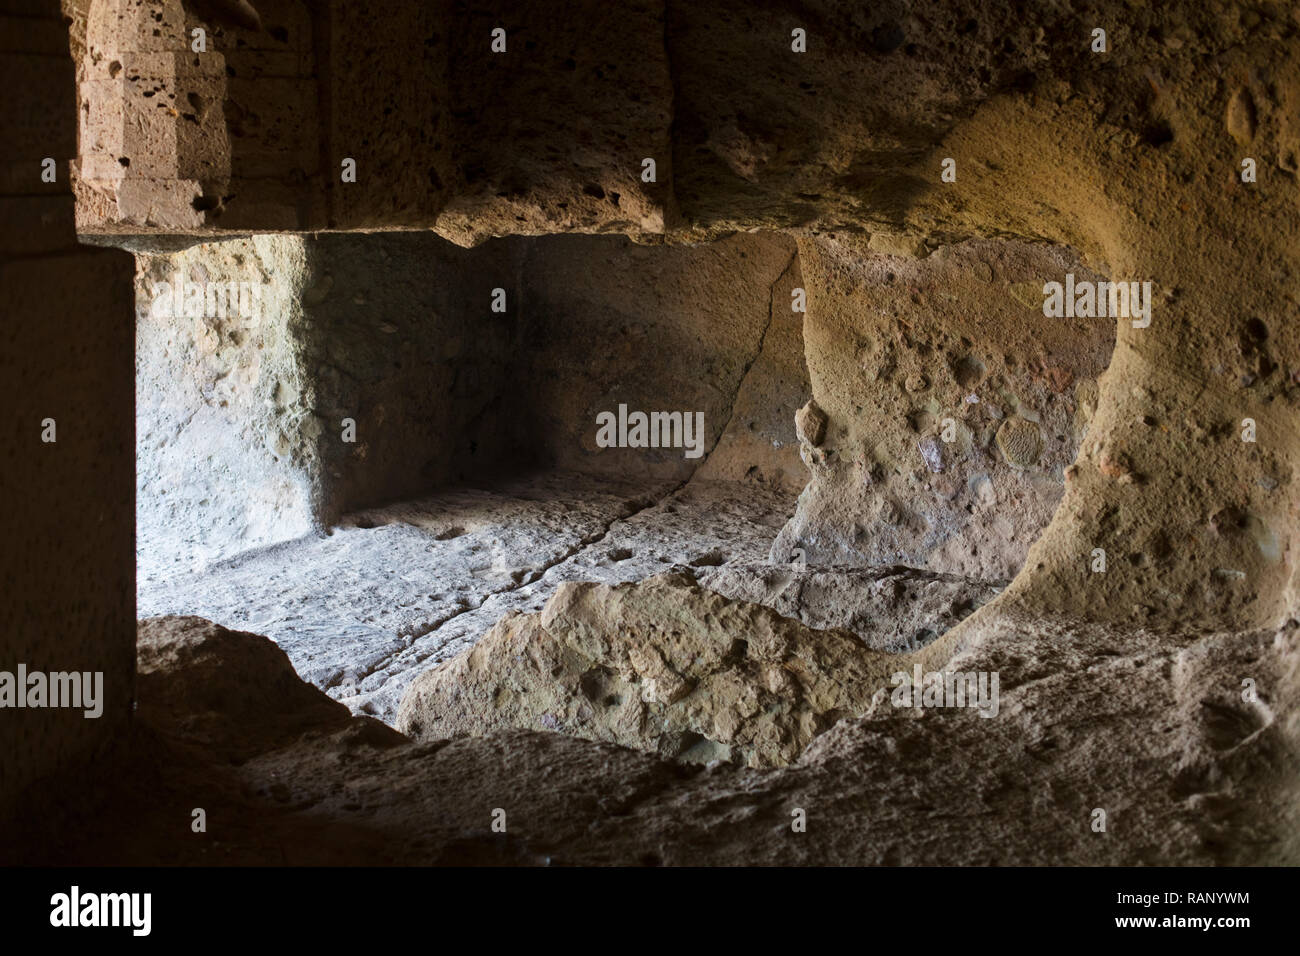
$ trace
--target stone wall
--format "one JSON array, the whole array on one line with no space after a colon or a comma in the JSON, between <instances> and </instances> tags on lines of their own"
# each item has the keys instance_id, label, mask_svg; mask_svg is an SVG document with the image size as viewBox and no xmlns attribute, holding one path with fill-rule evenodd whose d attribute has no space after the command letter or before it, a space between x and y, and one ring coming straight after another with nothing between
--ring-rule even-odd
<instances>
[{"instance_id":1,"label":"stone wall","mask_svg":"<svg viewBox=\"0 0 1300 956\"><path fill-rule=\"evenodd\" d=\"M327 524L347 510L419 495L436 487L484 478L518 455L512 442L504 394L517 330L519 304L513 301L515 275L514 252L507 243L490 243L471 250L461 249L429 233L400 233L384 235L324 236L307 241L308 282L297 332L302 350L303 374L315 389L316 440L321 468L317 516ZM506 312L492 311L493 289L507 289ZM345 418L355 422L355 435L344 436Z\"/></svg>"},{"instance_id":2,"label":"stone wall","mask_svg":"<svg viewBox=\"0 0 1300 956\"><path fill-rule=\"evenodd\" d=\"M140 253L136 263L136 469L138 554L141 574L196 569L229 554L303 535L315 527L315 502L320 493L319 424L312 415L316 386L303 362L300 332L305 259L301 238L263 236L196 245L175 253Z\"/></svg>"},{"instance_id":3,"label":"stone wall","mask_svg":"<svg viewBox=\"0 0 1300 956\"><path fill-rule=\"evenodd\" d=\"M512 376L521 440L549 466L612 475L685 481L710 458L730 425L722 454L733 459L725 468L720 460L705 476L738 478L766 476L778 485L798 469L791 412L808 394L799 324L779 286L796 253L789 238L760 233L697 246L637 245L622 239L575 237L537 241L518 240L524 329ZM599 447L597 416L617 412L625 404L629 413L680 412L704 423L693 449ZM760 400L746 399L755 389L764 397Z\"/></svg>"},{"instance_id":4,"label":"stone wall","mask_svg":"<svg viewBox=\"0 0 1300 956\"><path fill-rule=\"evenodd\" d=\"M787 562L797 549L809 564L905 565L993 580L1010 580L1062 497L1065 470L1074 460L1098 398L1097 380L1109 361L1115 331L1112 319L1050 319L1043 316L1043 280L1073 271L1081 279L1096 277L1065 248L983 240L943 247L924 259L874 252L848 240L825 237L800 243L809 299L805 338L815 400L802 414L802 453L813 477L796 515L773 546L773 558Z\"/></svg>"}]
</instances>

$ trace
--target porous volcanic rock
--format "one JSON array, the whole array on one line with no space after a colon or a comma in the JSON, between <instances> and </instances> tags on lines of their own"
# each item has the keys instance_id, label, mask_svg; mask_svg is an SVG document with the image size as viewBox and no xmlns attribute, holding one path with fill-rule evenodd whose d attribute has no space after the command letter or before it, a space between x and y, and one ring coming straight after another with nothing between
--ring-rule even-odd
<instances>
[{"instance_id":1,"label":"porous volcanic rock","mask_svg":"<svg viewBox=\"0 0 1300 956\"><path fill-rule=\"evenodd\" d=\"M432 740L515 727L557 731L695 761L730 760L749 767L779 766L794 760L812 738L841 718L858 714L870 700L888 658L866 648L853 634L840 630L816 631L759 605L730 600L706 590L685 574L665 574L634 585L563 584L540 615L510 615L503 619L466 654L421 675L408 690L398 711L398 728L418 739Z\"/></svg>"}]
</instances>

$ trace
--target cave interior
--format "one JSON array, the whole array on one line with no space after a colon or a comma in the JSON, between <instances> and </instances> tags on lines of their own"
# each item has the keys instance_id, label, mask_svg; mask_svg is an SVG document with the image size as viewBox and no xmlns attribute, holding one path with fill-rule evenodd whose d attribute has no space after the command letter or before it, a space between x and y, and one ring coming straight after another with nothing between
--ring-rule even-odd
<instances>
[{"instance_id":1,"label":"cave interior","mask_svg":"<svg viewBox=\"0 0 1300 956\"><path fill-rule=\"evenodd\" d=\"M26 169L54 154L53 179L4 181L6 299L30 320L6 344L6 392L17 422L4 481L27 552L6 555L8 660L107 675L103 719L30 711L5 724L4 806L41 817L3 846L14 859L123 863L1300 863L1300 430L1300 328L1294 321L1300 240L1300 14L1272 3L1106 3L1025 11L1015 2L745 4L741 0L360 5L334 0L41 0L12 68L42 71L49 101L19 108L10 129ZM221 838L167 836L199 791L224 820ZM68 821L110 812L121 832L71 839ZM68 779L91 781L76 801L41 798ZM791 812L812 812L832 826L791 831ZM33 421L58 423L58 441L34 439ZM953 705L953 675L973 700Z\"/></svg>"}]
</instances>

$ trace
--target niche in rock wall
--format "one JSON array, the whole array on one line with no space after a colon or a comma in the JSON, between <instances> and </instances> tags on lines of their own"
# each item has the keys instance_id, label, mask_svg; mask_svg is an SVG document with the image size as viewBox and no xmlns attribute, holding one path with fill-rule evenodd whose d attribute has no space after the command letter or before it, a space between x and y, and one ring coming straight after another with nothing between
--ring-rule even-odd
<instances>
[{"instance_id":1,"label":"niche in rock wall","mask_svg":"<svg viewBox=\"0 0 1300 956\"><path fill-rule=\"evenodd\" d=\"M746 480L796 492L806 478L794 437L794 412L808 397L800 315L789 310L789 289L800 280L791 238L756 234L699 246L642 246L621 237L508 238L464 250L429 233L263 236L139 252L137 278L138 515L141 570L200 566L328 527L345 513L454 486L479 486L541 470L680 484L704 466L708 478ZM619 414L677 413L703 425L685 441L602 443L597 422Z\"/></svg>"}]
</instances>

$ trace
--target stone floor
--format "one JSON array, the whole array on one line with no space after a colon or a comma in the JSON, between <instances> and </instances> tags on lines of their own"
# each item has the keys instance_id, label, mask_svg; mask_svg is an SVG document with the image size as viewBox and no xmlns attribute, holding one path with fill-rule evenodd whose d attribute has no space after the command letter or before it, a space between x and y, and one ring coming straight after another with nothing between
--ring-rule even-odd
<instances>
[{"instance_id":1,"label":"stone floor","mask_svg":"<svg viewBox=\"0 0 1300 956\"><path fill-rule=\"evenodd\" d=\"M990 599L1001 585L898 568L811 568L767 564L770 544L795 508L794 497L748 484L696 480L681 486L611 481L570 473L548 473L482 490L445 491L425 498L355 513L327 532L239 555L196 574L168 571L166 554L140 554L138 616L188 614L273 638L288 655L299 675L354 710L393 723L403 691L417 674L464 651L508 611L537 612L563 581L591 581L609 584L640 580L670 569L690 571L707 587L731 597L762 603L814 627L846 627L880 650L908 650L924 644Z\"/></svg>"},{"instance_id":2,"label":"stone floor","mask_svg":"<svg viewBox=\"0 0 1300 956\"><path fill-rule=\"evenodd\" d=\"M0 859L44 865L738 865L1295 865L1300 862L1300 624L1243 633L1172 634L1109 626L1018 620L989 609L963 623L966 649L950 660L956 670L1001 672L999 719L984 719L971 708L895 708L884 690L861 717L842 720L811 742L794 765L764 770L669 761L625 747L524 729L422 744L343 707L294 677L288 661L264 639L189 618L154 619L139 626L138 716L118 753L85 768L86 783L0 831ZM193 833L188 825L194 806L208 810L209 831ZM1258 680L1258 702L1241 700L1241 675ZM506 833L492 830L497 807L509 814ZM791 827L794 808L806 811L806 832Z\"/></svg>"}]
</instances>

